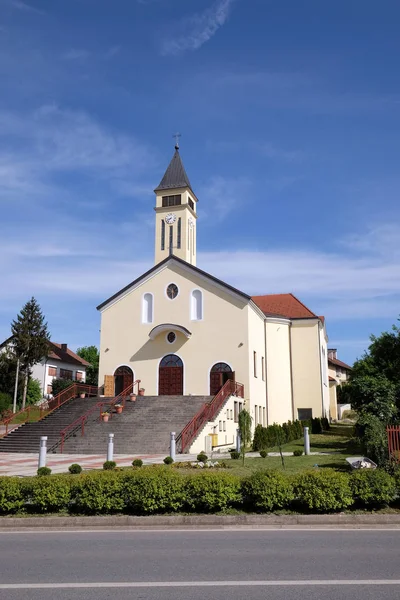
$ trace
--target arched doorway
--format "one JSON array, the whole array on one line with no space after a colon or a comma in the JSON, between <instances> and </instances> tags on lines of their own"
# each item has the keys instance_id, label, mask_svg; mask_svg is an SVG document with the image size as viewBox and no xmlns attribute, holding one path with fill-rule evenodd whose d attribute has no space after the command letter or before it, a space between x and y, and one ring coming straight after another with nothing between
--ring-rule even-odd
<instances>
[{"instance_id":1,"label":"arched doorway","mask_svg":"<svg viewBox=\"0 0 400 600\"><path fill-rule=\"evenodd\" d=\"M169 354L161 360L159 368L159 395L183 395L183 362L179 357L173 354Z\"/></svg>"},{"instance_id":2,"label":"arched doorway","mask_svg":"<svg viewBox=\"0 0 400 600\"><path fill-rule=\"evenodd\" d=\"M232 370L230 366L225 363L221 362L213 365L210 372L210 395L215 396L226 382L226 381L230 380L235 380L235 374Z\"/></svg>"},{"instance_id":3,"label":"arched doorway","mask_svg":"<svg viewBox=\"0 0 400 600\"><path fill-rule=\"evenodd\" d=\"M121 366L116 370L114 374L115 392L115 396L117 396L130 385L134 382L134 376L133 372L131 368L127 366Z\"/></svg>"}]
</instances>

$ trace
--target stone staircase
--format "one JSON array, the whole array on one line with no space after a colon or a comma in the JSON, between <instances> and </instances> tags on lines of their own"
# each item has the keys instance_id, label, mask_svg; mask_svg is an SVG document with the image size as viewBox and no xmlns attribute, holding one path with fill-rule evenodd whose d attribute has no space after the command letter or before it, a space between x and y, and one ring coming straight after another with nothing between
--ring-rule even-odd
<instances>
[{"instance_id":1,"label":"stone staircase","mask_svg":"<svg viewBox=\"0 0 400 600\"><path fill-rule=\"evenodd\" d=\"M100 421L96 414L85 424L85 433L84 437L79 430L65 441L63 454L106 454L108 434L114 432L114 454L169 454L170 431L174 431L179 434L206 402L211 400L212 396L138 396L136 402L125 401L124 411L120 414L113 413L112 418L107 423ZM59 452L59 447L54 451Z\"/></svg>"},{"instance_id":2,"label":"stone staircase","mask_svg":"<svg viewBox=\"0 0 400 600\"><path fill-rule=\"evenodd\" d=\"M42 420L38 422L24 424L11 431L8 435L0 439L0 452L33 453L39 453L40 439L41 436L48 436L47 446L50 448L60 439L60 431L89 410L94 405L100 401L108 399L100 398L88 398L82 399L78 398L70 400L54 411Z\"/></svg>"}]
</instances>

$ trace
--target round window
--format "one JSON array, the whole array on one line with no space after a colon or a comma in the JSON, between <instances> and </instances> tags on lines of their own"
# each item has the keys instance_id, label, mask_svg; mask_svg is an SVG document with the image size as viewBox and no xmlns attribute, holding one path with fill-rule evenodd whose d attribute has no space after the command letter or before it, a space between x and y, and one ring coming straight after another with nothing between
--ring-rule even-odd
<instances>
[{"instance_id":1,"label":"round window","mask_svg":"<svg viewBox=\"0 0 400 600\"><path fill-rule=\"evenodd\" d=\"M167 336L167 341L171 344L175 342L176 338L176 334L173 332L169 332Z\"/></svg>"},{"instance_id":2,"label":"round window","mask_svg":"<svg viewBox=\"0 0 400 600\"><path fill-rule=\"evenodd\" d=\"M179 291L177 286L174 284L169 284L167 288L167 295L169 299L175 299L177 296Z\"/></svg>"}]
</instances>

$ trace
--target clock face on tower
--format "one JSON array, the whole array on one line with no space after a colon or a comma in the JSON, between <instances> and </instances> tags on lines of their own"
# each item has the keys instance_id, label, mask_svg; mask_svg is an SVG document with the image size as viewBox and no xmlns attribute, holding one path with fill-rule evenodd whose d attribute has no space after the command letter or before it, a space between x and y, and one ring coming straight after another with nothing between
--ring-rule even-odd
<instances>
[{"instance_id":1,"label":"clock face on tower","mask_svg":"<svg viewBox=\"0 0 400 600\"><path fill-rule=\"evenodd\" d=\"M169 225L173 224L176 220L176 215L174 213L170 213L166 215L165 220L168 225Z\"/></svg>"}]
</instances>

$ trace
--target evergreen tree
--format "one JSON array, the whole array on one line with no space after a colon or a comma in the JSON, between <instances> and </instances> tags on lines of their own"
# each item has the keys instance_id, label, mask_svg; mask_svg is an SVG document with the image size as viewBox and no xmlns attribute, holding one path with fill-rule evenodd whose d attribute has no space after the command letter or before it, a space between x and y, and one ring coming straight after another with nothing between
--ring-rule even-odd
<instances>
[{"instance_id":1,"label":"evergreen tree","mask_svg":"<svg viewBox=\"0 0 400 600\"><path fill-rule=\"evenodd\" d=\"M33 296L31 300L26 303L17 317L12 323L11 328L15 353L21 364L21 369L24 376L24 383L22 399L22 408L25 408L28 382L32 366L48 354L49 347L48 343L50 338L48 327L39 305Z\"/></svg>"},{"instance_id":2,"label":"evergreen tree","mask_svg":"<svg viewBox=\"0 0 400 600\"><path fill-rule=\"evenodd\" d=\"M251 441L251 434L252 418L249 412L245 409L240 411L238 418L238 423L240 435L241 445L241 450L243 462L244 465L246 447L250 447Z\"/></svg>"},{"instance_id":3,"label":"evergreen tree","mask_svg":"<svg viewBox=\"0 0 400 600\"><path fill-rule=\"evenodd\" d=\"M76 354L91 364L86 369L86 383L91 385L98 386L99 357L99 352L96 346L93 345L80 348L79 347Z\"/></svg>"}]
</instances>

